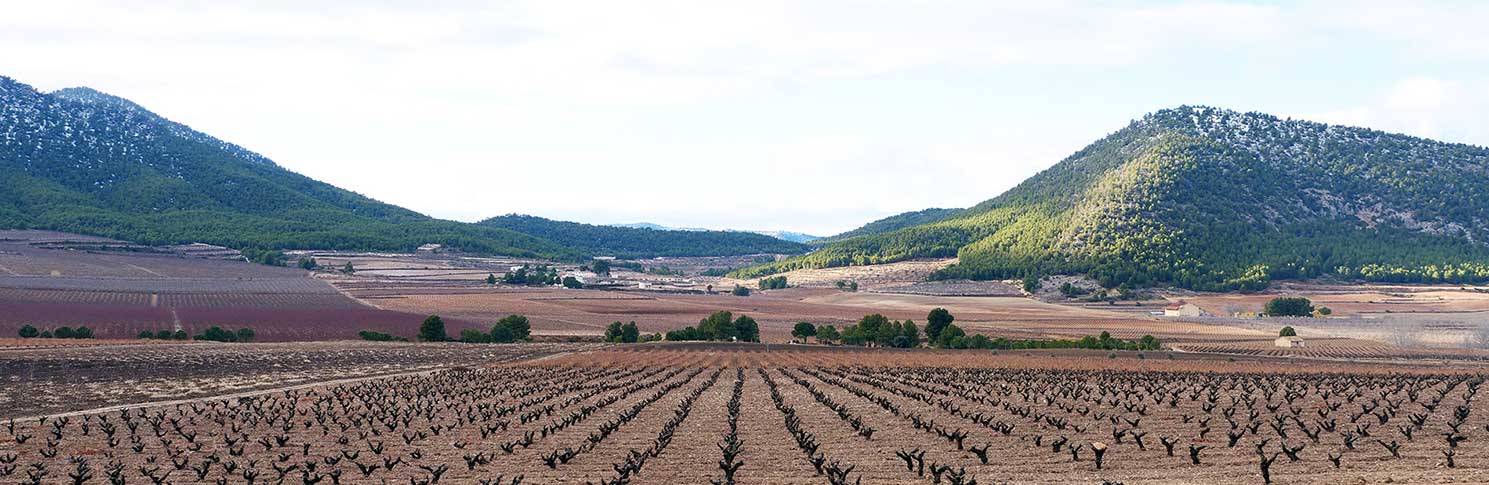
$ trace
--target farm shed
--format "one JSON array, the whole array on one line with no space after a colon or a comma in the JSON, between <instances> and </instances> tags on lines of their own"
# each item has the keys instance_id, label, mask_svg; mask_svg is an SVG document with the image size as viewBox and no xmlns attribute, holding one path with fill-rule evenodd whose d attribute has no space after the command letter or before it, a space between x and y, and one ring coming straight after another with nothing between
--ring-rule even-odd
<instances>
[{"instance_id":1,"label":"farm shed","mask_svg":"<svg viewBox=\"0 0 1489 485\"><path fill-rule=\"evenodd\" d=\"M1274 343L1276 347L1289 348L1302 348L1306 347L1305 341L1301 337L1293 336L1284 336L1276 339Z\"/></svg>"},{"instance_id":2,"label":"farm shed","mask_svg":"<svg viewBox=\"0 0 1489 485\"><path fill-rule=\"evenodd\" d=\"M1164 316L1177 317L1196 317L1203 316L1203 311L1195 304L1186 302L1181 300L1164 308Z\"/></svg>"}]
</instances>

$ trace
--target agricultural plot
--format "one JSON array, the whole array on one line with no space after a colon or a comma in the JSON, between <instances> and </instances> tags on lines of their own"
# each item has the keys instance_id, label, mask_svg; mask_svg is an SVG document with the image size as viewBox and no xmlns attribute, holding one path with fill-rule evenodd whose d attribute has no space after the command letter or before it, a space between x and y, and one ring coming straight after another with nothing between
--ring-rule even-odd
<instances>
[{"instance_id":1,"label":"agricultural plot","mask_svg":"<svg viewBox=\"0 0 1489 485\"><path fill-rule=\"evenodd\" d=\"M978 353L974 360L936 354L920 356L921 365L894 365L902 353L764 351L761 346L716 345L574 354L552 359L329 384L262 394L13 422L0 436L0 470L9 480L50 482L413 483L547 484L552 483L736 484L1225 483L1485 482L1489 477L1489 409L1477 395L1484 381L1480 370L1384 366L1326 367L1326 372L1276 372L1277 363L1231 368L1214 361L1141 362L1144 370L1118 369L1101 358L1051 361ZM978 365L941 366L971 360ZM616 360L628 353L645 359Z\"/></svg>"},{"instance_id":2,"label":"agricultural plot","mask_svg":"<svg viewBox=\"0 0 1489 485\"><path fill-rule=\"evenodd\" d=\"M583 346L555 344L535 344L516 346L342 342L262 344L167 343L128 345L0 348L0 419L126 404L201 397L334 380L425 371L454 366L480 365L538 357L587 348Z\"/></svg>"}]
</instances>

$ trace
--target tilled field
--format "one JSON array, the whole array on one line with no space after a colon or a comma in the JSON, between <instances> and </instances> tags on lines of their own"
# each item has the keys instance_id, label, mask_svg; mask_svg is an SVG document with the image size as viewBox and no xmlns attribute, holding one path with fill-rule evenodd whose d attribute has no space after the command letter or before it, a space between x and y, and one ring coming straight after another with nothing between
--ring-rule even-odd
<instances>
[{"instance_id":1,"label":"tilled field","mask_svg":"<svg viewBox=\"0 0 1489 485\"><path fill-rule=\"evenodd\" d=\"M213 396L312 383L434 370L453 366L478 365L535 358L593 347L582 345L550 344L502 345L419 344L357 342L259 344L173 343L25 348L0 348L0 419L73 411L111 406ZM7 343L30 343L10 339Z\"/></svg>"},{"instance_id":2,"label":"tilled field","mask_svg":"<svg viewBox=\"0 0 1489 485\"><path fill-rule=\"evenodd\" d=\"M975 365L950 366L958 353L922 354L919 365L881 365L911 353L762 351L734 353L728 345L690 351L582 353L524 363L386 377L254 395L14 422L0 436L0 480L49 483L437 483L839 484L844 483L1266 483L1485 483L1489 478L1489 410L1477 395L1483 380L1480 370L1389 366L1319 367L1327 372L1277 371L1260 362L1236 371L1220 361L1141 362L1101 367L1110 360L1070 357L1072 368L1049 366L1057 361L980 353ZM650 360L618 360L631 353Z\"/></svg>"}]
</instances>

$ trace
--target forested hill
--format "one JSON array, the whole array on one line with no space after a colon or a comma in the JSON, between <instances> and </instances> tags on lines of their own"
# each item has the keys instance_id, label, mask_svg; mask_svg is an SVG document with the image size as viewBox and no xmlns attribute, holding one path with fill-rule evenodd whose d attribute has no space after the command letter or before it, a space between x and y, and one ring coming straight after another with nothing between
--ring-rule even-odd
<instances>
[{"instance_id":1,"label":"forested hill","mask_svg":"<svg viewBox=\"0 0 1489 485\"><path fill-rule=\"evenodd\" d=\"M883 218L866 224L856 229L832 236L811 241L811 245L820 246L854 237L887 233L908 227L933 223L950 218L963 209L937 208L930 208L917 211L907 212Z\"/></svg>"},{"instance_id":2,"label":"forested hill","mask_svg":"<svg viewBox=\"0 0 1489 485\"><path fill-rule=\"evenodd\" d=\"M367 250L411 250L424 243L441 243L473 251L527 256L574 257L577 253L553 242L503 229L439 220L364 197L283 169L265 157L165 119L129 101L85 88L70 88L47 94L9 78L0 77L0 227L49 229L105 236L144 243L205 242L239 248L313 248Z\"/></svg>"},{"instance_id":3,"label":"forested hill","mask_svg":"<svg viewBox=\"0 0 1489 485\"><path fill-rule=\"evenodd\" d=\"M552 220L540 217L521 215L505 215L481 221L479 225L510 230L554 241L585 254L615 256L627 258L645 258L663 256L720 256L771 253L776 254L795 254L805 252L807 248L801 244L755 233L731 231L666 230L612 226L604 226Z\"/></svg>"},{"instance_id":4,"label":"forested hill","mask_svg":"<svg viewBox=\"0 0 1489 485\"><path fill-rule=\"evenodd\" d=\"M917 257L958 256L959 262L936 275L942 278L1011 278L1057 274L1089 274L1107 286L1173 285L1202 290L1255 290L1272 280L1326 276L1376 281L1464 283L1489 280L1489 149L1363 129L1202 107L1182 107L1153 113L1092 144L1005 193L945 220L839 241L809 255L737 272L748 277L797 268L879 263Z\"/></svg>"}]
</instances>

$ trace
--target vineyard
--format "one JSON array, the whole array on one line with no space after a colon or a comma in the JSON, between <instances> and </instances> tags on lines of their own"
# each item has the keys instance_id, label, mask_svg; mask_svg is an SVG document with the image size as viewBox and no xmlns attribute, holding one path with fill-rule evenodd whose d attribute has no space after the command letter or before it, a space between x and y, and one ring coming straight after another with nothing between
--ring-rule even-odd
<instances>
[{"instance_id":1,"label":"vineyard","mask_svg":"<svg viewBox=\"0 0 1489 485\"><path fill-rule=\"evenodd\" d=\"M801 351L761 346L696 345L633 351L600 350L527 361L507 353L513 363L327 384L259 394L12 422L0 436L0 481L30 483L437 483L752 484L1230 483L1483 482L1489 479L1489 411L1477 396L1484 378L1475 369L1323 364L1303 373L1272 361L1229 366L1222 361L1110 359L1091 356L1053 358L948 352Z\"/></svg>"}]
</instances>

